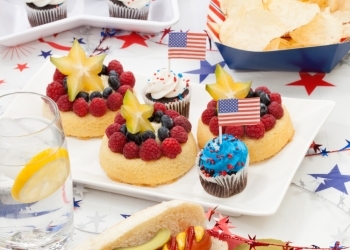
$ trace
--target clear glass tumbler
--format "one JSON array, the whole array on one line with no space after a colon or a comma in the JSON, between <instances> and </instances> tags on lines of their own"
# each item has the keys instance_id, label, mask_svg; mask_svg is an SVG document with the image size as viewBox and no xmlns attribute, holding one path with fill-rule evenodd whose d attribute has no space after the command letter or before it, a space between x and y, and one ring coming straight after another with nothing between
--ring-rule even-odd
<instances>
[{"instance_id":1,"label":"clear glass tumbler","mask_svg":"<svg viewBox=\"0 0 350 250\"><path fill-rule=\"evenodd\" d=\"M0 250L9 249L23 250L40 249L68 249L73 232L73 214L74 206L70 165L66 142L61 123L61 119L57 106L50 98L36 93L26 92L17 92L0 96L0 106L7 105L6 109L0 116Z\"/></svg>"}]
</instances>

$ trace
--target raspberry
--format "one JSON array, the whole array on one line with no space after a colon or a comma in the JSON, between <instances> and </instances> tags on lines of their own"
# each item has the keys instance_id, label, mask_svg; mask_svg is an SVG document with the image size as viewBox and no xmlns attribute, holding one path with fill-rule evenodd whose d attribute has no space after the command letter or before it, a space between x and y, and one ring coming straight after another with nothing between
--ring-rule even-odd
<instances>
[{"instance_id":1,"label":"raspberry","mask_svg":"<svg viewBox=\"0 0 350 250\"><path fill-rule=\"evenodd\" d=\"M121 75L123 71L123 67L121 63L120 62L116 60L111 60L113 61L110 61L107 67L107 70L108 74L111 70L115 70L118 74L119 76Z\"/></svg>"},{"instance_id":2,"label":"raspberry","mask_svg":"<svg viewBox=\"0 0 350 250\"><path fill-rule=\"evenodd\" d=\"M219 135L218 117L216 116L212 117L212 118L209 123L209 128L212 134L217 136L218 135Z\"/></svg>"},{"instance_id":3,"label":"raspberry","mask_svg":"<svg viewBox=\"0 0 350 250\"><path fill-rule=\"evenodd\" d=\"M89 107L89 111L92 115L96 117L100 117L104 115L107 111L107 106L105 101L104 100L104 99L96 97L90 103Z\"/></svg>"},{"instance_id":4,"label":"raspberry","mask_svg":"<svg viewBox=\"0 0 350 250\"><path fill-rule=\"evenodd\" d=\"M278 102L274 101L275 102L271 102L269 106L268 104L268 113L273 115L276 119L279 119L283 117L284 113L284 111L282 107Z\"/></svg>"},{"instance_id":5,"label":"raspberry","mask_svg":"<svg viewBox=\"0 0 350 250\"><path fill-rule=\"evenodd\" d=\"M174 126L170 131L170 137L175 138L179 143L183 143L187 142L188 138L188 135L185 129L181 126Z\"/></svg>"},{"instance_id":6,"label":"raspberry","mask_svg":"<svg viewBox=\"0 0 350 250\"><path fill-rule=\"evenodd\" d=\"M157 144L158 143L154 140L155 139L149 138L141 145L139 153L140 158L145 161L155 160L159 159L162 155L161 146Z\"/></svg>"},{"instance_id":7,"label":"raspberry","mask_svg":"<svg viewBox=\"0 0 350 250\"><path fill-rule=\"evenodd\" d=\"M115 117L114 122L119 124L122 125L126 123L126 120L122 117L121 113L117 113L117 115Z\"/></svg>"},{"instance_id":8,"label":"raspberry","mask_svg":"<svg viewBox=\"0 0 350 250\"><path fill-rule=\"evenodd\" d=\"M217 106L217 101L215 100L211 100L209 103L208 101L207 108L215 108L216 110Z\"/></svg>"},{"instance_id":9,"label":"raspberry","mask_svg":"<svg viewBox=\"0 0 350 250\"><path fill-rule=\"evenodd\" d=\"M119 93L115 92L108 96L108 97L106 101L107 108L112 111L116 111L120 109L120 108L123 103L123 96Z\"/></svg>"},{"instance_id":10,"label":"raspberry","mask_svg":"<svg viewBox=\"0 0 350 250\"><path fill-rule=\"evenodd\" d=\"M53 80L58 82L62 84L63 84L63 79L67 76L62 73L56 68L56 69L53 76Z\"/></svg>"},{"instance_id":11,"label":"raspberry","mask_svg":"<svg viewBox=\"0 0 350 250\"><path fill-rule=\"evenodd\" d=\"M123 133L119 132L114 132L110 137L108 142L108 146L112 152L118 153L122 153L123 151L124 146L127 142L127 138L126 137Z\"/></svg>"},{"instance_id":12,"label":"raspberry","mask_svg":"<svg viewBox=\"0 0 350 250\"><path fill-rule=\"evenodd\" d=\"M154 105L154 114L156 111L160 111L163 112L164 115L166 111L167 110L165 105L163 103L155 102Z\"/></svg>"},{"instance_id":13,"label":"raspberry","mask_svg":"<svg viewBox=\"0 0 350 250\"><path fill-rule=\"evenodd\" d=\"M73 103L69 101L69 99L68 95L62 95L62 97L61 95L57 101L57 105L60 111L67 112L72 110L73 104Z\"/></svg>"},{"instance_id":14,"label":"raspberry","mask_svg":"<svg viewBox=\"0 0 350 250\"><path fill-rule=\"evenodd\" d=\"M132 89L135 85L135 78L133 73L129 71L125 71L120 74L120 84L123 85L128 85L132 87Z\"/></svg>"},{"instance_id":15,"label":"raspberry","mask_svg":"<svg viewBox=\"0 0 350 250\"><path fill-rule=\"evenodd\" d=\"M162 151L164 156L171 158L171 159L176 158L176 156L182 152L182 150L181 146L178 141L174 138L166 138L162 143Z\"/></svg>"},{"instance_id":16,"label":"raspberry","mask_svg":"<svg viewBox=\"0 0 350 250\"><path fill-rule=\"evenodd\" d=\"M275 101L279 103L280 104L282 103L281 96L279 93L276 93L274 92L269 94L270 98L271 103L272 102Z\"/></svg>"},{"instance_id":17,"label":"raspberry","mask_svg":"<svg viewBox=\"0 0 350 250\"><path fill-rule=\"evenodd\" d=\"M89 110L89 106L85 99L81 97L77 99L73 102L73 111L77 116L82 117L86 116L88 114Z\"/></svg>"},{"instance_id":18,"label":"raspberry","mask_svg":"<svg viewBox=\"0 0 350 250\"><path fill-rule=\"evenodd\" d=\"M257 123L259 124L253 125L246 125L245 130L246 135L250 138L255 139L259 139L263 137L265 132L265 128L263 123L261 122Z\"/></svg>"},{"instance_id":19,"label":"raspberry","mask_svg":"<svg viewBox=\"0 0 350 250\"><path fill-rule=\"evenodd\" d=\"M108 138L110 138L112 134L116 132L120 132L121 125L117 123L114 123L110 125L106 128L105 133Z\"/></svg>"},{"instance_id":20,"label":"raspberry","mask_svg":"<svg viewBox=\"0 0 350 250\"><path fill-rule=\"evenodd\" d=\"M123 149L123 154L126 159L134 159L139 157L139 151L140 151L139 147L135 142L131 141L127 143L126 143Z\"/></svg>"},{"instance_id":21,"label":"raspberry","mask_svg":"<svg viewBox=\"0 0 350 250\"><path fill-rule=\"evenodd\" d=\"M265 130L265 131L269 131L270 130L275 126L276 120L274 116L270 114L267 114L263 115L260 119L260 121L264 124Z\"/></svg>"},{"instance_id":22,"label":"raspberry","mask_svg":"<svg viewBox=\"0 0 350 250\"><path fill-rule=\"evenodd\" d=\"M127 90L131 90L129 91L133 92L133 90L131 86L127 85L123 85L118 88L117 93L119 93L124 97L125 94Z\"/></svg>"},{"instance_id":23,"label":"raspberry","mask_svg":"<svg viewBox=\"0 0 350 250\"><path fill-rule=\"evenodd\" d=\"M206 108L208 109L204 110L201 116L201 119L204 124L209 125L210 120L215 116L216 116L216 109L211 107L212 108Z\"/></svg>"},{"instance_id":24,"label":"raspberry","mask_svg":"<svg viewBox=\"0 0 350 250\"><path fill-rule=\"evenodd\" d=\"M256 92L258 90L260 90L266 93L266 94L270 94L272 92L265 86L260 86L256 88L255 91Z\"/></svg>"},{"instance_id":25,"label":"raspberry","mask_svg":"<svg viewBox=\"0 0 350 250\"><path fill-rule=\"evenodd\" d=\"M191 132L192 126L189 120L183 116L182 117L181 115L173 119L174 126L180 126L184 128L187 133Z\"/></svg>"},{"instance_id":26,"label":"raspberry","mask_svg":"<svg viewBox=\"0 0 350 250\"><path fill-rule=\"evenodd\" d=\"M242 138L244 134L244 130L243 126L226 126L225 129L225 134L229 134L234 136L238 138Z\"/></svg>"},{"instance_id":27,"label":"raspberry","mask_svg":"<svg viewBox=\"0 0 350 250\"><path fill-rule=\"evenodd\" d=\"M177 111L173 110L166 110L165 115L167 115L172 119L174 120L176 117L180 116L180 115Z\"/></svg>"},{"instance_id":28,"label":"raspberry","mask_svg":"<svg viewBox=\"0 0 350 250\"><path fill-rule=\"evenodd\" d=\"M48 84L47 88L46 89L46 95L56 102L59 98L61 96L67 93L63 85L60 83L56 81L51 82L53 83Z\"/></svg>"}]
</instances>

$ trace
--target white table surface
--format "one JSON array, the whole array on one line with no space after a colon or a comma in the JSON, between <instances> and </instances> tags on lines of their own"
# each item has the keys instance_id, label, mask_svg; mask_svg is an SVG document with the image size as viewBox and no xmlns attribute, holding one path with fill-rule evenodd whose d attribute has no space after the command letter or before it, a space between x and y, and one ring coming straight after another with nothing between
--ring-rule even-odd
<instances>
[{"instance_id":1,"label":"white table surface","mask_svg":"<svg viewBox=\"0 0 350 250\"><path fill-rule=\"evenodd\" d=\"M323 82L314 79L303 86L292 86L287 84L300 80L299 72L252 72L230 71L236 80L253 80L253 86L264 85L286 97L333 100L338 103L314 140L316 144L320 145L316 155L312 148L306 153L311 155L305 157L296 174L278 211L273 216L261 217L245 216L231 217L230 221L235 227L231 231L242 236L255 235L259 238L271 237L293 242L293 244L305 246L316 245L322 247L332 246L337 239L342 245L350 246L350 158L349 151L340 149L347 146L350 139L350 118L349 114L350 100L350 55L348 54L331 73L323 74ZM0 92L23 88L44 63L48 55L65 55L74 38L78 38L87 52L91 53L99 43L102 29L83 26L37 40L12 47L0 46ZM75 231L72 247L102 231L133 213L154 204L153 202L87 188L78 184L75 188L75 198L79 205L75 210ZM167 66L167 35L163 32L154 36L118 31L115 35L103 41L101 48L109 47L107 53L122 62L124 68L147 76L158 68ZM181 20L170 28L175 31L204 31L208 0L178 0ZM206 78L195 72L205 64L197 60L172 60L171 65L173 70L184 73L193 82L202 84L214 82L215 78L212 70ZM212 50L208 48L206 60L208 64L213 65L224 61L214 46ZM327 174L338 166L340 179L334 182L331 178L316 174ZM311 76L316 73L308 72ZM327 185L334 183L333 187ZM320 191L323 186L327 187Z\"/></svg>"}]
</instances>

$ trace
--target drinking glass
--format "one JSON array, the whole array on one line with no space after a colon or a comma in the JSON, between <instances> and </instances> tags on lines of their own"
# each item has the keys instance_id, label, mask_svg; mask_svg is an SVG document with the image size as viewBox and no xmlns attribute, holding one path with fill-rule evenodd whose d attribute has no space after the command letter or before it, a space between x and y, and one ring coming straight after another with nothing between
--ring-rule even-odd
<instances>
[{"instance_id":1,"label":"drinking glass","mask_svg":"<svg viewBox=\"0 0 350 250\"><path fill-rule=\"evenodd\" d=\"M58 109L54 101L47 97L36 93L28 92L16 92L0 96L0 107L8 106L0 116L0 250L17 249L15 250L30 249L67 249L70 243L73 231L73 214L74 206L69 156Z\"/></svg>"}]
</instances>

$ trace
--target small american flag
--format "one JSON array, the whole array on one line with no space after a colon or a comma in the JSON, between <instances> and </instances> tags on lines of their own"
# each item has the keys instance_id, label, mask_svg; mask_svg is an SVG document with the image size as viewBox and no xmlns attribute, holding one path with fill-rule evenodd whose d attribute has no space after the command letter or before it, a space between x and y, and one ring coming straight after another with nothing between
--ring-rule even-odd
<instances>
[{"instance_id":1,"label":"small american flag","mask_svg":"<svg viewBox=\"0 0 350 250\"><path fill-rule=\"evenodd\" d=\"M260 122L260 98L258 97L256 98L234 99L222 99L218 100L218 126L229 126L250 125L254 125Z\"/></svg>"},{"instance_id":2,"label":"small american flag","mask_svg":"<svg viewBox=\"0 0 350 250\"><path fill-rule=\"evenodd\" d=\"M168 57L169 59L174 58L179 58L194 59L205 60L206 54L206 40L207 36L206 33L181 32L180 32L169 32Z\"/></svg>"}]
</instances>

